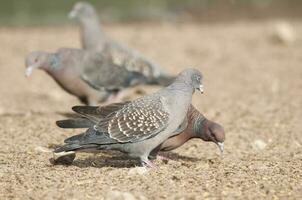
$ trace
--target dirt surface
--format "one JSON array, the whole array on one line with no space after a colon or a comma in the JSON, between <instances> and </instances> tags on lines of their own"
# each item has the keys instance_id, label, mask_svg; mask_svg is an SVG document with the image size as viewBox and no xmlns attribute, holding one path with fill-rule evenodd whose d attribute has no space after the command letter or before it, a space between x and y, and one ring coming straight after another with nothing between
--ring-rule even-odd
<instances>
[{"instance_id":1,"label":"dirt surface","mask_svg":"<svg viewBox=\"0 0 302 200\"><path fill-rule=\"evenodd\" d=\"M198 67L204 74L205 94L194 94L194 105L209 118L223 124L227 134L224 156L220 156L218 148L213 144L193 140L168 155L172 159L167 163L157 160L158 169L145 172L137 166L138 162L127 158L121 154L79 154L72 166L54 166L48 161L52 156L49 148L62 143L64 138L79 132L61 130L54 125L56 120L65 118L64 114L70 113L70 107L79 103L77 99L64 92L48 75L41 71L36 71L28 80L24 76L24 57L32 50L54 50L60 47L79 47L78 31L75 27L25 28L0 28L0 92L1 96L0 101L1 146L0 153L0 199L237 199L302 199L302 193L302 78L302 39L298 37L295 42L285 45L274 43L270 37L274 21L260 22L242 22L219 24L151 24L107 25L105 28L112 37L139 50L159 63L174 74L189 66ZM297 21L292 23L297 36L302 36L302 22ZM149 93L158 88L146 88Z\"/></svg>"}]
</instances>

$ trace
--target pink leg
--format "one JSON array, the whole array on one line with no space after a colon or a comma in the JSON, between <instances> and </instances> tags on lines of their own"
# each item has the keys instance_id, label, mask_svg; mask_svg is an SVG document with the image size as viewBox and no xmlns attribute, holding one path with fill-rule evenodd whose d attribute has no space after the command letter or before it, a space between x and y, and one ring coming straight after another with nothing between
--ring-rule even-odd
<instances>
[{"instance_id":1,"label":"pink leg","mask_svg":"<svg viewBox=\"0 0 302 200\"><path fill-rule=\"evenodd\" d=\"M126 88L125 90L121 91L116 94L112 94L106 99L107 100L103 102L104 105L109 104L115 103L123 101L125 100L123 100L127 93L127 92Z\"/></svg>"},{"instance_id":2,"label":"pink leg","mask_svg":"<svg viewBox=\"0 0 302 200\"><path fill-rule=\"evenodd\" d=\"M157 155L157 158L164 161L169 161L171 159L162 155Z\"/></svg>"},{"instance_id":3,"label":"pink leg","mask_svg":"<svg viewBox=\"0 0 302 200\"><path fill-rule=\"evenodd\" d=\"M142 165L145 167L148 167L154 169L158 167L151 161L149 160L145 160L147 161L142 161Z\"/></svg>"}]
</instances>

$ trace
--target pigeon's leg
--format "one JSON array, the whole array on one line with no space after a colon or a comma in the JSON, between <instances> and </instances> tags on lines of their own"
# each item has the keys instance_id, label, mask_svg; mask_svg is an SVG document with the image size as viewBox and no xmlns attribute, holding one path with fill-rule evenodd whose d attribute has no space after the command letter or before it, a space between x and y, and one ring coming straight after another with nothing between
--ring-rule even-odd
<instances>
[{"instance_id":1,"label":"pigeon's leg","mask_svg":"<svg viewBox=\"0 0 302 200\"><path fill-rule=\"evenodd\" d=\"M100 102L106 102L109 96L108 92L104 91L101 91L97 93L97 95L93 93L92 93L88 95L87 95L86 99L84 99L81 101L89 105L90 106L94 106L99 105Z\"/></svg>"},{"instance_id":2,"label":"pigeon's leg","mask_svg":"<svg viewBox=\"0 0 302 200\"><path fill-rule=\"evenodd\" d=\"M115 103L116 101L116 96L118 95L114 94L110 94L106 101L103 103L108 104Z\"/></svg>"},{"instance_id":3,"label":"pigeon's leg","mask_svg":"<svg viewBox=\"0 0 302 200\"><path fill-rule=\"evenodd\" d=\"M129 94L130 89L125 89L117 93L117 95L115 97L115 101L118 102L123 101L123 100L127 95L128 92Z\"/></svg>"},{"instance_id":4,"label":"pigeon's leg","mask_svg":"<svg viewBox=\"0 0 302 200\"><path fill-rule=\"evenodd\" d=\"M166 162L172 159L169 159L171 158L162 155L161 156L159 152L158 154L158 149L154 149L153 152L152 150L148 157L148 159L153 161L157 159L164 161L166 161Z\"/></svg>"},{"instance_id":5,"label":"pigeon's leg","mask_svg":"<svg viewBox=\"0 0 302 200\"><path fill-rule=\"evenodd\" d=\"M142 165L147 168L153 168L154 169L158 167L153 163L153 162L149 160L144 160L146 161L141 161Z\"/></svg>"},{"instance_id":6,"label":"pigeon's leg","mask_svg":"<svg viewBox=\"0 0 302 200\"><path fill-rule=\"evenodd\" d=\"M98 101L97 101L93 99L88 99L87 105L88 104L90 106L94 106L98 105Z\"/></svg>"},{"instance_id":7,"label":"pigeon's leg","mask_svg":"<svg viewBox=\"0 0 302 200\"><path fill-rule=\"evenodd\" d=\"M111 94L107 99L105 102L105 104L109 104L114 103L125 101L125 97L129 97L129 93L132 91L130 87L129 89L125 89L121 90L114 94Z\"/></svg>"},{"instance_id":8,"label":"pigeon's leg","mask_svg":"<svg viewBox=\"0 0 302 200\"><path fill-rule=\"evenodd\" d=\"M171 160L171 159L165 156L158 154L150 154L148 157L149 159L153 161L154 160L158 159L163 161L167 161Z\"/></svg>"},{"instance_id":9,"label":"pigeon's leg","mask_svg":"<svg viewBox=\"0 0 302 200\"><path fill-rule=\"evenodd\" d=\"M140 157L141 163L144 167L155 168L156 168L156 166L153 162L148 159L148 156L142 156L144 157Z\"/></svg>"},{"instance_id":10,"label":"pigeon's leg","mask_svg":"<svg viewBox=\"0 0 302 200\"><path fill-rule=\"evenodd\" d=\"M167 157L162 155L157 155L157 158L164 161L169 161L171 159Z\"/></svg>"},{"instance_id":11,"label":"pigeon's leg","mask_svg":"<svg viewBox=\"0 0 302 200\"><path fill-rule=\"evenodd\" d=\"M160 152L161 145L159 145L159 146L152 150L149 155L148 157L150 160L154 160L159 159L165 161L171 160L169 158L159 154L159 150Z\"/></svg>"},{"instance_id":12,"label":"pigeon's leg","mask_svg":"<svg viewBox=\"0 0 302 200\"><path fill-rule=\"evenodd\" d=\"M98 104L100 102L104 102L110 97L110 93L106 91L100 91L98 99Z\"/></svg>"}]
</instances>

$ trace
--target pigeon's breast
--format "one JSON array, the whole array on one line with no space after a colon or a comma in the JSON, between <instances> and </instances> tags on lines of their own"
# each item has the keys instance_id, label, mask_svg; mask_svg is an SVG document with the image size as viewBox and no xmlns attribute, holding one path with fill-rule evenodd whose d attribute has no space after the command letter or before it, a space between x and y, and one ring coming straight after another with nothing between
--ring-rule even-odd
<instances>
[{"instance_id":1,"label":"pigeon's breast","mask_svg":"<svg viewBox=\"0 0 302 200\"><path fill-rule=\"evenodd\" d=\"M175 124L175 131L178 127L183 121L186 116L187 113L192 100L192 96L182 92L175 92L175 94L170 96L165 96L161 97L161 101L163 105L163 106L170 115L169 122Z\"/></svg>"}]
</instances>

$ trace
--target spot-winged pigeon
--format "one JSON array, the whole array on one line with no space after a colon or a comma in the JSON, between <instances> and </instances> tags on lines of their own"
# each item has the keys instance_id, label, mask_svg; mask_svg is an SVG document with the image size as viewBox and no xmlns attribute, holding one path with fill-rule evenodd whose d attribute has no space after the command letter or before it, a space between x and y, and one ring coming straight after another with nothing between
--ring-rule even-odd
<instances>
[{"instance_id":1,"label":"spot-winged pigeon","mask_svg":"<svg viewBox=\"0 0 302 200\"><path fill-rule=\"evenodd\" d=\"M169 138L157 147L153 149L149 156L150 159L155 159L159 151L165 152L173 150L183 145L189 140L196 138L200 138L204 141L212 142L216 144L219 148L222 153L224 149L225 133L223 127L219 124L213 121L209 120L192 105L191 105L187 113L186 119L188 123L183 123L184 129L179 128L179 134L176 135ZM67 143L70 143L71 141L83 144L87 144L94 143L100 141L111 141L106 134L95 131L91 131L91 128L90 131L72 137L66 140ZM95 122L87 118L75 118L73 119L69 119L57 121L57 125L62 128L89 128L94 126ZM90 111L86 110L90 115L94 115L95 121L97 121L104 116L99 111L99 110L93 107L89 107ZM75 157L73 155L73 160Z\"/></svg>"},{"instance_id":2,"label":"spot-winged pigeon","mask_svg":"<svg viewBox=\"0 0 302 200\"><path fill-rule=\"evenodd\" d=\"M161 85L168 85L173 81L174 77L170 75L161 67L156 63L145 57L144 55L117 42L108 37L103 31L99 22L98 16L96 11L90 3L86 2L79 2L74 5L73 10L69 13L69 17L76 19L80 23L81 29L82 45L84 49L91 50L95 50L100 52L103 54L110 55L115 62L125 67L131 71L135 71L141 73L145 76L151 81L155 79L161 83Z\"/></svg>"},{"instance_id":3,"label":"spot-winged pigeon","mask_svg":"<svg viewBox=\"0 0 302 200\"><path fill-rule=\"evenodd\" d=\"M114 62L110 56L96 52L79 49L65 48L61 48L57 52L53 53L38 51L30 53L26 59L26 75L28 76L32 73L33 69L39 68L45 71L54 78L59 85L68 92L76 96L84 103L91 105L96 105L100 102L104 102L108 97L116 95L124 89L130 87L141 84L149 84L156 85L160 83L155 80L150 80L142 74L134 71L130 71Z\"/></svg>"},{"instance_id":4,"label":"spot-winged pigeon","mask_svg":"<svg viewBox=\"0 0 302 200\"><path fill-rule=\"evenodd\" d=\"M73 107L73 110L84 117L75 123L71 121L71 124L78 124L78 128L86 126L84 118L89 119L91 127L83 134L74 136L65 140L65 145L55 150L54 155L58 157L78 151L105 150L118 150L127 153L129 156L139 158L143 165L152 167L153 163L148 158L152 150L161 144L170 137L176 134L184 122L192 99L192 95L196 89L203 91L203 87L201 83L202 75L198 70L192 69L187 69L180 73L172 84L167 87L162 89L155 93L147 96L142 97L131 102L126 102L113 104L101 107L81 106ZM71 125L65 122L65 127ZM61 127L64 127L64 123L61 123ZM60 122L57 123L60 127Z\"/></svg>"}]
</instances>

